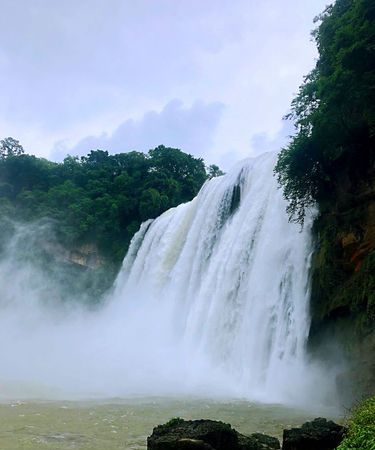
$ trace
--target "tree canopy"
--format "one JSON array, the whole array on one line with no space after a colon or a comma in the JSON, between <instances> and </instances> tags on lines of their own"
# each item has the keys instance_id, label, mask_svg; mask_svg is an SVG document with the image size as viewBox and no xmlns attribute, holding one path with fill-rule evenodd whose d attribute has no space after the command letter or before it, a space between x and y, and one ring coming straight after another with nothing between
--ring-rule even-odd
<instances>
[{"instance_id":1,"label":"tree canopy","mask_svg":"<svg viewBox=\"0 0 375 450\"><path fill-rule=\"evenodd\" d=\"M0 207L1 213L21 221L32 221L47 217L54 220L59 242L67 247L87 242L95 242L102 253L117 264L122 260L131 238L141 222L147 219L154 218L167 209L192 199L212 172L207 173L203 160L185 153L178 149L161 146L151 150L147 154L134 151L112 155L102 150L92 150L88 155L81 157L67 156L62 163L56 163L24 153L22 148L16 140L8 138L0 142ZM222 173L217 169L216 174Z\"/></svg>"},{"instance_id":2,"label":"tree canopy","mask_svg":"<svg viewBox=\"0 0 375 450\"><path fill-rule=\"evenodd\" d=\"M0 141L0 159L3 159L10 156L18 156L24 153L24 150L22 146L18 141L11 137L8 137Z\"/></svg>"},{"instance_id":3,"label":"tree canopy","mask_svg":"<svg viewBox=\"0 0 375 450\"><path fill-rule=\"evenodd\" d=\"M374 169L375 107L375 3L371 0L338 0L315 19L319 25L313 33L319 52L319 58L314 69L306 76L298 94L293 101L291 113L286 117L294 120L297 132L289 146L281 150L275 170L279 182L283 187L285 196L289 203L288 210L291 220L303 224L306 209L317 202L322 209L327 199L331 207L338 195L339 186L345 185L349 194Z\"/></svg>"}]
</instances>

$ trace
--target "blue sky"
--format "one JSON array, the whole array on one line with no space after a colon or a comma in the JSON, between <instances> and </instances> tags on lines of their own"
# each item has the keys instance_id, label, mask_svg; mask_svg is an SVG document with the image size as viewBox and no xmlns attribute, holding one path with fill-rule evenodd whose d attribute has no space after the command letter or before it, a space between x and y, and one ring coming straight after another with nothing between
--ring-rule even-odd
<instances>
[{"instance_id":1,"label":"blue sky","mask_svg":"<svg viewBox=\"0 0 375 450\"><path fill-rule=\"evenodd\" d=\"M112 153L131 150L147 150L160 144L177 147L227 169L237 160L269 150L278 150L292 131L292 125L281 121L305 75L314 65L316 50L310 35L314 17L323 10L327 2L319 0L235 0L1 0L0 38L0 138L12 136L20 140L27 152L59 160L67 154L86 154L90 149L103 148Z\"/></svg>"}]
</instances>

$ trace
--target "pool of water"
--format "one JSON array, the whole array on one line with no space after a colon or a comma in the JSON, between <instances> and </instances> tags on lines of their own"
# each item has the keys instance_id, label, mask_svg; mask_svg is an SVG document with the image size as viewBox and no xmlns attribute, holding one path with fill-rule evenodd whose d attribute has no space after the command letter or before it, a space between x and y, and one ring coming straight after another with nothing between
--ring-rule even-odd
<instances>
[{"instance_id":1,"label":"pool of water","mask_svg":"<svg viewBox=\"0 0 375 450\"><path fill-rule=\"evenodd\" d=\"M330 409L310 411L286 406L258 404L245 401L232 401L186 398L181 399L161 398L139 398L137 399L111 399L99 401L12 401L8 400L0 403L0 448L5 450L26 449L45 450L72 449L83 450L146 449L146 439L156 425L163 423L173 417L182 417L186 419L206 418L228 422L241 433L263 432L281 438L283 428L301 425L304 421L320 416L340 420L338 413Z\"/></svg>"}]
</instances>

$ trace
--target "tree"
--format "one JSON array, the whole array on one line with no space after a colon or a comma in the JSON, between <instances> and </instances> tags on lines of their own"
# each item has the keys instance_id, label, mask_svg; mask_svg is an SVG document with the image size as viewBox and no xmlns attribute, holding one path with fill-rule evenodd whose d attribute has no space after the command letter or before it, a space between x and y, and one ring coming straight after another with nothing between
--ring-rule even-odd
<instances>
[{"instance_id":1,"label":"tree","mask_svg":"<svg viewBox=\"0 0 375 450\"><path fill-rule=\"evenodd\" d=\"M207 167L208 176L207 174L208 179L224 175L224 172L220 170L220 169L217 165L213 164Z\"/></svg>"},{"instance_id":2,"label":"tree","mask_svg":"<svg viewBox=\"0 0 375 450\"><path fill-rule=\"evenodd\" d=\"M202 158L195 158L191 155L185 153L178 149L166 147L162 145L149 151L150 173L155 172L159 174L163 174L168 178L177 182L177 188L178 196L174 196L175 204L170 206L176 206L176 204L186 202L192 199L198 192L207 177L204 163Z\"/></svg>"},{"instance_id":3,"label":"tree","mask_svg":"<svg viewBox=\"0 0 375 450\"><path fill-rule=\"evenodd\" d=\"M24 153L24 150L22 146L19 142L19 141L11 137L8 137L0 141L0 159L4 159L11 156L18 156Z\"/></svg>"}]
</instances>

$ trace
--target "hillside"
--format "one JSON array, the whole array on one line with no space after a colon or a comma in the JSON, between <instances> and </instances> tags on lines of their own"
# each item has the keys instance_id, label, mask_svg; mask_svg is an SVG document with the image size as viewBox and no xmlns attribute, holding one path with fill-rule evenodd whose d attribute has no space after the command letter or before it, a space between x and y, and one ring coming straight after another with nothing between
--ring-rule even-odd
<instances>
[{"instance_id":1,"label":"hillside","mask_svg":"<svg viewBox=\"0 0 375 450\"><path fill-rule=\"evenodd\" d=\"M60 271L66 275L66 279L61 281L78 291L79 287L89 291L95 297L99 296L111 285L124 257L131 239L143 221L154 218L170 208L190 200L195 196L206 179L223 173L215 164L206 168L202 158L196 158L177 149L160 146L145 153L135 151L111 155L107 151L96 150L81 158L67 156L62 163L57 163L25 153L19 142L12 138L0 140L0 249L4 249L20 224L24 226L38 223L43 232L36 231L28 234L33 243L21 250L35 259L35 252L39 255L38 262L43 264L43 270L55 272L54 279L61 279ZM58 263L58 268L49 262L50 258Z\"/></svg>"}]
</instances>

